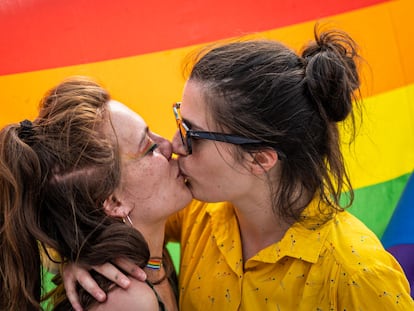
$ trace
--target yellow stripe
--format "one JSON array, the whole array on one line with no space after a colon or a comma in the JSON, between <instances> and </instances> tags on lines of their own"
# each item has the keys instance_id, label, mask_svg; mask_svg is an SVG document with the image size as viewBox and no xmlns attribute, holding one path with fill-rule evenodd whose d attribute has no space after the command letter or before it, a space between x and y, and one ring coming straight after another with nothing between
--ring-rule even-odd
<instances>
[{"instance_id":1,"label":"yellow stripe","mask_svg":"<svg viewBox=\"0 0 414 311\"><path fill-rule=\"evenodd\" d=\"M364 100L363 109L364 110L363 121L353 146L344 145L343 148L344 155L350 172L353 185L356 188L364 187L396 178L404 174L410 173L414 168L414 110L413 106L414 90L414 84L372 97Z\"/></svg>"},{"instance_id":2,"label":"yellow stripe","mask_svg":"<svg viewBox=\"0 0 414 311\"><path fill-rule=\"evenodd\" d=\"M103 84L111 93L113 97L123 102L142 114L149 124L165 135L171 134L175 126L174 121L170 116L172 103L180 99L184 81L181 75L180 63L190 48L185 48L133 57L88 64L4 76L0 76L0 97L2 105L2 112L0 116L0 127L10 122L16 122L28 116L33 118L37 113L37 103L46 90L50 88L68 76L75 75L88 75L93 77Z\"/></svg>"}]
</instances>

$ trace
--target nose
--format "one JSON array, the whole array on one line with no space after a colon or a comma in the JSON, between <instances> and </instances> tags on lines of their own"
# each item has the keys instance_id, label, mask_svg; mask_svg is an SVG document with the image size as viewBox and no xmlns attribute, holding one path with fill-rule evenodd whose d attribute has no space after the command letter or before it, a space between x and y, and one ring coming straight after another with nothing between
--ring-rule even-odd
<instances>
[{"instance_id":1,"label":"nose","mask_svg":"<svg viewBox=\"0 0 414 311\"><path fill-rule=\"evenodd\" d=\"M172 142L172 149L173 153L182 156L186 156L187 154L185 149L180 135L178 130L177 130L173 137Z\"/></svg>"},{"instance_id":2,"label":"nose","mask_svg":"<svg viewBox=\"0 0 414 311\"><path fill-rule=\"evenodd\" d=\"M172 146L170 142L168 140L161 136L157 134L153 133L151 133L150 136L152 140L156 143L157 143L159 151L168 159L170 159L172 155Z\"/></svg>"}]
</instances>

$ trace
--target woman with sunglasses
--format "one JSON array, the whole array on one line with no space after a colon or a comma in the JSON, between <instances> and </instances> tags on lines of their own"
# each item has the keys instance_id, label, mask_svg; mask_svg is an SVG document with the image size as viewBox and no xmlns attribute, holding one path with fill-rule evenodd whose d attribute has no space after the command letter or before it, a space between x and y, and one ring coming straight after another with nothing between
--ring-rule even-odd
<instances>
[{"instance_id":1,"label":"woman with sunglasses","mask_svg":"<svg viewBox=\"0 0 414 311\"><path fill-rule=\"evenodd\" d=\"M340 133L338 127L346 118L352 121L360 83L357 67L358 54L355 43L347 34L337 31L319 32L315 28L315 41L306 46L299 55L280 43L267 40L258 40L230 43L201 52L195 62L184 90L182 102L174 105L173 109L179 130L173 140L173 150L179 157L179 166L196 201L169 219L166 231L168 239L181 242L181 262L179 274L180 310L411 310L414 306L407 279L397 261L384 249L375 234L344 209L352 204L353 193L340 148Z\"/></svg>"},{"instance_id":2,"label":"woman with sunglasses","mask_svg":"<svg viewBox=\"0 0 414 311\"><path fill-rule=\"evenodd\" d=\"M171 158L171 144L166 140L152 133L142 118L123 104L110 99L106 90L88 78L76 77L65 81L49 91L42 100L38 117L32 122L26 120L20 123L6 126L0 132L0 249L0 310L41 310L41 257L48 257L50 247L59 255L58 263L75 262L85 267L129 259L140 266L146 272L148 280L144 282L133 280L127 290L121 289L99 275L94 276L97 283L105 289L109 299L103 304L97 304L95 299L80 288L78 292L83 308L90 310L178 310L173 280L173 268L164 249L164 229L167 218L190 202L191 194L185 184L178 167L177 161ZM72 310L59 277L56 281L58 286L53 298L54 310Z\"/></svg>"}]
</instances>

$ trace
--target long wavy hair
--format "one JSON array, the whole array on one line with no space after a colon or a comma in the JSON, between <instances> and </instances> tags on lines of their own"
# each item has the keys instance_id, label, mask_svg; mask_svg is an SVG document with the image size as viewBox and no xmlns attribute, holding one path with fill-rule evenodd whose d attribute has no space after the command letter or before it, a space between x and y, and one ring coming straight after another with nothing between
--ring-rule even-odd
<instances>
[{"instance_id":1,"label":"long wavy hair","mask_svg":"<svg viewBox=\"0 0 414 311\"><path fill-rule=\"evenodd\" d=\"M58 263L62 264L66 261L76 262L87 266L102 264L120 257L130 258L143 268L149 257L148 246L140 233L116 219L107 216L102 207L104 201L114 192L120 181L120 163L117 144L105 135L104 124L111 121L106 108L110 96L100 85L85 77L72 77L48 91L41 101L39 115L33 122L26 121L4 127L0 132L0 277L0 310L41 310L41 255L51 248L57 252L62 259ZM69 310L69 305L66 298L63 294L56 302L56 309ZM81 301L85 308L95 302L88 294L81 292ZM104 289L109 289L109 283L99 279ZM63 289L60 279L56 278L58 289Z\"/></svg>"}]
</instances>

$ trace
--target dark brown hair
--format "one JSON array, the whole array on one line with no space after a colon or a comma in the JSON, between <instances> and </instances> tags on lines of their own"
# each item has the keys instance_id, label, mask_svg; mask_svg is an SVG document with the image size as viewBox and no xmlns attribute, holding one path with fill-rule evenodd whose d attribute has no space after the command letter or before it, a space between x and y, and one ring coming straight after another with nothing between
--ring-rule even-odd
<instances>
[{"instance_id":1,"label":"dark brown hair","mask_svg":"<svg viewBox=\"0 0 414 311\"><path fill-rule=\"evenodd\" d=\"M350 205L353 199L353 191L345 167L340 148L340 140L337 122L343 121L351 114L351 128L354 128L353 107L359 95L359 79L356 61L359 57L356 45L350 36L341 31L319 31L316 25L314 34L316 39L304 47L300 54L278 42L270 40L250 40L228 43L220 46L208 47L199 53L191 69L189 80L200 84L212 120L218 128L227 132L262 141L261 145L256 144L239 146L237 154L240 160L244 151L251 152L270 147L283 152L288 157L279 162L281 166L281 178L277 187L269 183L272 190L274 211L288 220L299 220L302 211L317 194L332 208L328 213L328 217L334 212ZM341 194L347 190L349 195L348 201L341 205Z\"/></svg>"},{"instance_id":2,"label":"dark brown hair","mask_svg":"<svg viewBox=\"0 0 414 311\"><path fill-rule=\"evenodd\" d=\"M145 265L149 257L149 251L146 242L139 232L118 220L106 216L102 207L103 202L111 195L120 182L120 164L116 143L105 136L103 128L105 122L110 122L106 107L110 98L108 93L96 83L84 77L74 77L65 81L49 91L41 101L39 115L33 123L27 121L6 126L0 132L0 250L0 271L2 280L0 284L0 310L39 310L41 279L41 248L47 253L46 246L55 250L65 260L87 265L96 265L111 261L119 257L130 258L141 266ZM95 301L83 293L81 299L85 306ZM65 299L59 303L65 304Z\"/></svg>"}]
</instances>

